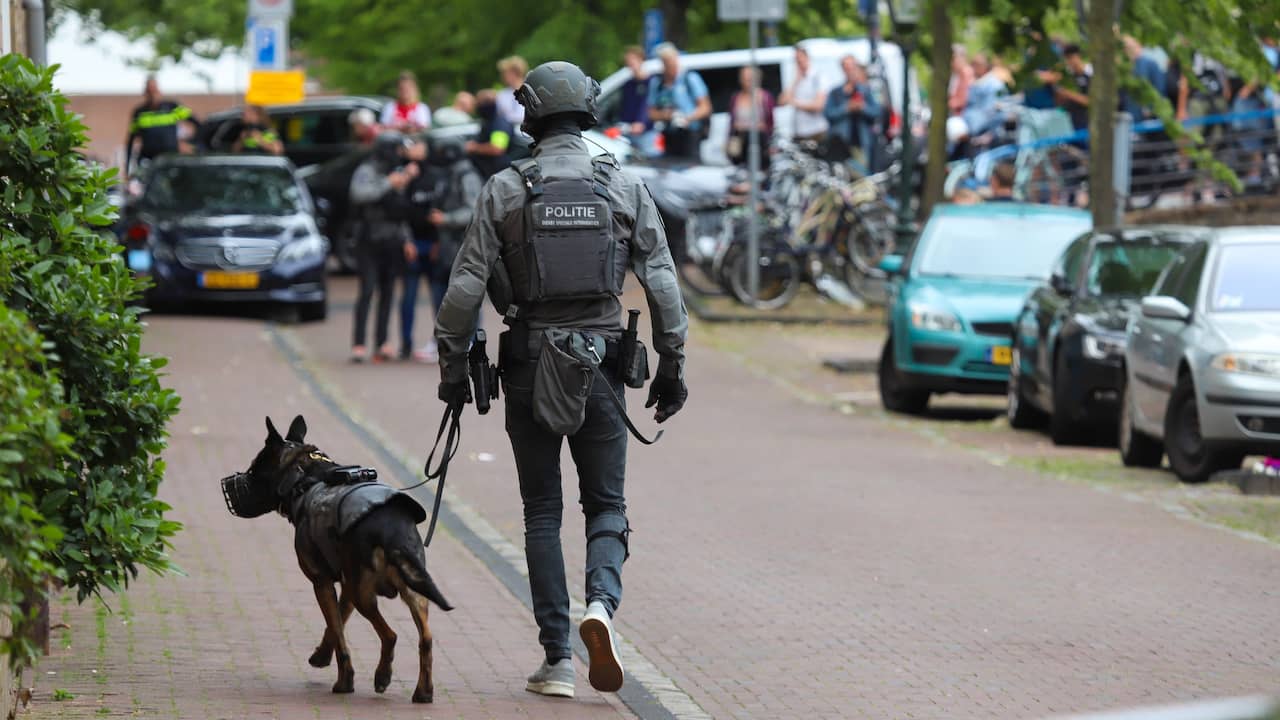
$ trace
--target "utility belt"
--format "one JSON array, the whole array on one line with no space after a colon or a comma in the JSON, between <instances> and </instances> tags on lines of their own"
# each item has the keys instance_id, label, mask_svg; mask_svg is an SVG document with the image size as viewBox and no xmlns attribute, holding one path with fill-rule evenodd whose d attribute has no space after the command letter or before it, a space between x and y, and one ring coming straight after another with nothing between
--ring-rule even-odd
<instances>
[{"instance_id":1,"label":"utility belt","mask_svg":"<svg viewBox=\"0 0 1280 720\"><path fill-rule=\"evenodd\" d=\"M483 341L478 338L472 348L469 365L479 412L488 411L488 400L497 397L499 377L509 373L533 368L531 404L534 420L552 433L568 436L576 434L585 421L587 403L597 378L608 374L630 387L641 388L650 376L646 349L637 336L639 311L631 310L627 327L617 334L570 328L531 329L515 310L504 320L509 329L499 337L499 366L495 368L489 365ZM662 436L661 430L652 441L640 434L626 413L624 403L610 383L605 383L606 390L628 430L642 443L651 444Z\"/></svg>"}]
</instances>

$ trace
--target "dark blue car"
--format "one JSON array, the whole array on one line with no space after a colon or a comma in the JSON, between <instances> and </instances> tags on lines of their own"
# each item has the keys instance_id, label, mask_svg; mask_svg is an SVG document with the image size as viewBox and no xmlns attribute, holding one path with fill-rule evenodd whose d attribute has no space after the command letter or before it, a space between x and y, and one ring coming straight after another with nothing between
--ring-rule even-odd
<instances>
[{"instance_id":1,"label":"dark blue car","mask_svg":"<svg viewBox=\"0 0 1280 720\"><path fill-rule=\"evenodd\" d=\"M171 156L158 159L145 170L142 193L127 204L120 224L126 262L135 273L148 276L154 281L145 298L149 304L179 304L186 301L275 303L296 306L301 320L322 320L328 312L324 269L329 244L318 229L311 197L286 158L253 155L207 156Z\"/></svg>"}]
</instances>

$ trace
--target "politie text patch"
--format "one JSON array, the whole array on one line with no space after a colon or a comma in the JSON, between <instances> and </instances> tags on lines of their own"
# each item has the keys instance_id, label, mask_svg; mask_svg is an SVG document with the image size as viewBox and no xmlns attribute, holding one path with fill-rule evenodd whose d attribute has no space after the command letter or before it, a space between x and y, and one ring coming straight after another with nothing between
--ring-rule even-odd
<instances>
[{"instance_id":1,"label":"politie text patch","mask_svg":"<svg viewBox=\"0 0 1280 720\"><path fill-rule=\"evenodd\" d=\"M551 202L534 205L533 219L535 227L566 229L570 228L604 228L609 216L607 203L599 202Z\"/></svg>"}]
</instances>

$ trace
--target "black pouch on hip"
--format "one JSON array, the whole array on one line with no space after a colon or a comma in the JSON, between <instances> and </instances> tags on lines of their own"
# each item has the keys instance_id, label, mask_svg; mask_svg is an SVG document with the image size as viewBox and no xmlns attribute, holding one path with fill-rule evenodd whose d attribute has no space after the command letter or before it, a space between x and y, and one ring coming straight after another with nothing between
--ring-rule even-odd
<instances>
[{"instance_id":1,"label":"black pouch on hip","mask_svg":"<svg viewBox=\"0 0 1280 720\"><path fill-rule=\"evenodd\" d=\"M594 338L583 333L557 329L543 330L543 342L537 358L532 395L532 410L534 419L547 430L558 435L570 436L576 433L584 423L587 403L602 354Z\"/></svg>"},{"instance_id":2,"label":"black pouch on hip","mask_svg":"<svg viewBox=\"0 0 1280 720\"><path fill-rule=\"evenodd\" d=\"M627 353L621 371L621 378L627 387L635 389L643 389L651 376L649 368L647 349L642 341L637 340L634 344L634 348Z\"/></svg>"}]
</instances>

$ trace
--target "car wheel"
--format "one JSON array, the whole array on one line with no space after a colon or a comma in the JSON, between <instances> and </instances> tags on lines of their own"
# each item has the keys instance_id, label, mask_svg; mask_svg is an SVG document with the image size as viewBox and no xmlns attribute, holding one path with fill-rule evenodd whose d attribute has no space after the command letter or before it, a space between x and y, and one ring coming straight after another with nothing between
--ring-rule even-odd
<instances>
[{"instance_id":1,"label":"car wheel","mask_svg":"<svg viewBox=\"0 0 1280 720\"><path fill-rule=\"evenodd\" d=\"M1053 389L1053 412L1050 419L1050 436L1055 445L1069 445L1079 443L1082 432L1081 424L1073 420L1068 409L1071 403L1071 389L1069 385L1069 374L1064 353L1058 352L1054 364Z\"/></svg>"},{"instance_id":2,"label":"car wheel","mask_svg":"<svg viewBox=\"0 0 1280 720\"><path fill-rule=\"evenodd\" d=\"M1135 428L1133 424L1132 409L1132 399L1127 382L1122 393L1119 423L1118 446L1123 464L1130 467L1156 468L1160 466L1164 451L1160 442Z\"/></svg>"},{"instance_id":3,"label":"car wheel","mask_svg":"<svg viewBox=\"0 0 1280 720\"><path fill-rule=\"evenodd\" d=\"M883 348L878 367L878 385L883 407L892 412L914 415L922 414L927 407L930 395L928 391L912 388L908 385L897 369L894 361L893 340L889 337Z\"/></svg>"},{"instance_id":4,"label":"car wheel","mask_svg":"<svg viewBox=\"0 0 1280 720\"><path fill-rule=\"evenodd\" d=\"M1239 467L1244 457L1243 452L1216 450L1209 448L1202 437L1194 386L1189 375L1185 375L1180 378L1171 395L1165 417L1165 451L1169 458L1171 468L1181 481L1188 483L1204 483L1216 472Z\"/></svg>"},{"instance_id":5,"label":"car wheel","mask_svg":"<svg viewBox=\"0 0 1280 720\"><path fill-rule=\"evenodd\" d=\"M1011 427L1017 429L1033 429L1041 426L1045 420L1045 415L1040 409L1035 407L1027 400L1022 386L1021 375L1021 359L1020 352L1015 343L1012 353L1012 359L1008 384L1008 400L1006 413L1008 422Z\"/></svg>"}]
</instances>

